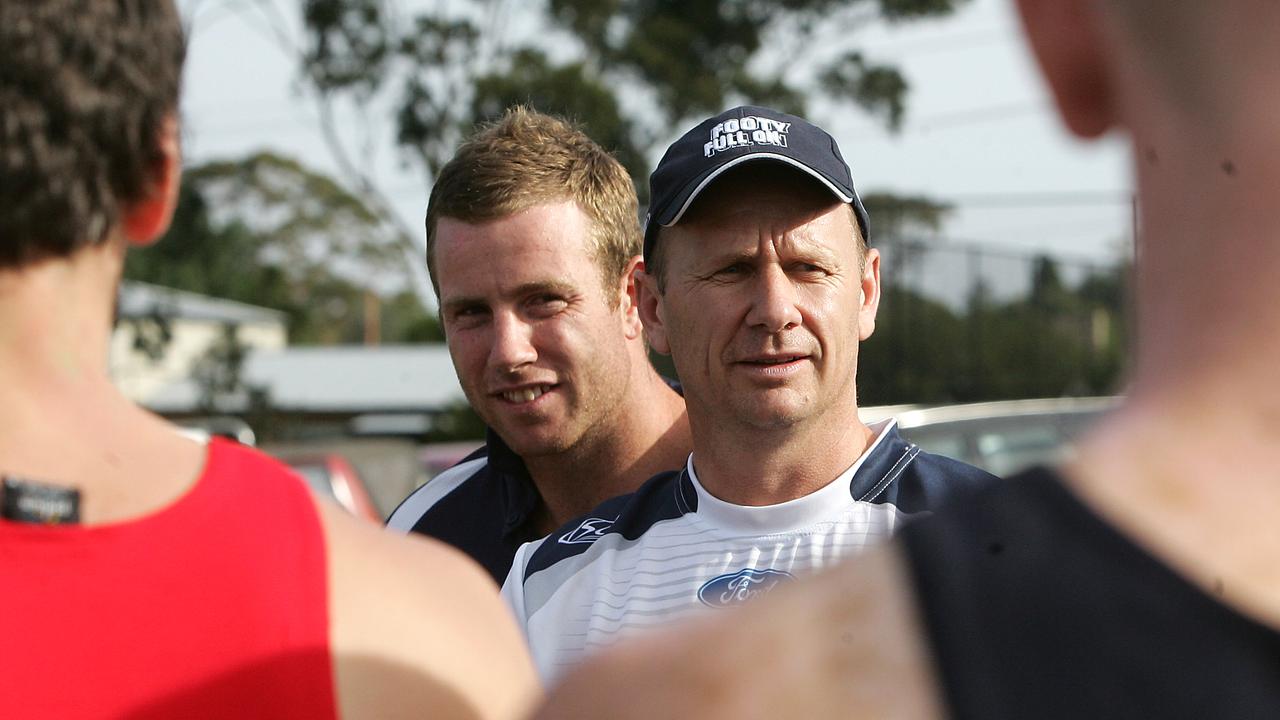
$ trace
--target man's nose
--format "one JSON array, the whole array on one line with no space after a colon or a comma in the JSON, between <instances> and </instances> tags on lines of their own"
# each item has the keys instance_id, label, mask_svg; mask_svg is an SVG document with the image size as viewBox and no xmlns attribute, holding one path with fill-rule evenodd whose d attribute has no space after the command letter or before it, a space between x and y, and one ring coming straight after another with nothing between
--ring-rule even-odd
<instances>
[{"instance_id":1,"label":"man's nose","mask_svg":"<svg viewBox=\"0 0 1280 720\"><path fill-rule=\"evenodd\" d=\"M510 371L537 360L538 355L533 343L533 327L527 322L512 313L500 313L494 317L494 327L493 342L490 353L490 366L503 371Z\"/></svg>"},{"instance_id":2,"label":"man's nose","mask_svg":"<svg viewBox=\"0 0 1280 720\"><path fill-rule=\"evenodd\" d=\"M768 265L759 271L753 284L753 295L751 299L751 308L747 317L748 324L753 327L759 327L769 332L777 332L797 326L801 323L801 316L797 304L798 299L796 289L792 281L782 269L776 265Z\"/></svg>"}]
</instances>

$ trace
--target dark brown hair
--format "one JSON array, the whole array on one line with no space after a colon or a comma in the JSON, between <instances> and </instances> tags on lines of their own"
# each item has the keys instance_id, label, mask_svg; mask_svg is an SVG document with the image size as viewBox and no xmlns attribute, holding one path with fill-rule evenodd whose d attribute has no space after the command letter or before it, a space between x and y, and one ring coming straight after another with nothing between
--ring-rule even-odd
<instances>
[{"instance_id":1,"label":"dark brown hair","mask_svg":"<svg viewBox=\"0 0 1280 720\"><path fill-rule=\"evenodd\" d=\"M171 0L3 0L0 4L0 269L19 267L48 257L65 257L83 247L104 241L119 224L123 209L147 196L149 181L162 157L160 144L165 119L176 113L185 45L180 20Z\"/></svg>"}]
</instances>

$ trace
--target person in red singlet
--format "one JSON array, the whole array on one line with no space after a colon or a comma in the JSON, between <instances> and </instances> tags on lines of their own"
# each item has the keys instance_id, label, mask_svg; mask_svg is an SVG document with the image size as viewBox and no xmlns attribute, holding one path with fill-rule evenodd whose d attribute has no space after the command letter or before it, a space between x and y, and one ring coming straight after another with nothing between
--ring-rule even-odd
<instances>
[{"instance_id":1,"label":"person in red singlet","mask_svg":"<svg viewBox=\"0 0 1280 720\"><path fill-rule=\"evenodd\" d=\"M128 401L110 383L106 368L114 302L127 247L148 244L165 232L173 211L180 169L176 115L184 42L178 16L170 0L4 0L0 5L0 478L0 714L7 718L504 718L518 716L537 697L536 681L519 635L485 572L455 551L427 539L393 536L313 497L297 477L272 459L228 441L195 442Z\"/></svg>"}]
</instances>

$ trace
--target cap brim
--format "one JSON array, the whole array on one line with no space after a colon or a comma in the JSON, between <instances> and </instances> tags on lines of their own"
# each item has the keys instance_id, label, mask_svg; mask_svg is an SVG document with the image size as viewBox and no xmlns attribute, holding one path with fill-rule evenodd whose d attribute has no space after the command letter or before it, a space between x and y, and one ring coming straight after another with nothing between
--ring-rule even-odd
<instances>
[{"instance_id":1,"label":"cap brim","mask_svg":"<svg viewBox=\"0 0 1280 720\"><path fill-rule=\"evenodd\" d=\"M853 195L845 191L824 174L790 157L776 153L758 152L738 156L714 168L693 187L678 205L673 203L674 212L664 213L662 217L655 218L660 226L668 227L677 224L702 191L723 173L734 167L750 161L770 160L784 163L804 172L820 182L844 203L853 203L855 199Z\"/></svg>"}]
</instances>

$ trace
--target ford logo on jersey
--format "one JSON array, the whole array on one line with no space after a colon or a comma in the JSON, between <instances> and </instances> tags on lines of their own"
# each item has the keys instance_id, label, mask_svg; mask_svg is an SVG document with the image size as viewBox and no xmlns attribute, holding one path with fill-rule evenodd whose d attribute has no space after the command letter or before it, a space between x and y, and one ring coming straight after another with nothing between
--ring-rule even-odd
<instances>
[{"instance_id":1,"label":"ford logo on jersey","mask_svg":"<svg viewBox=\"0 0 1280 720\"><path fill-rule=\"evenodd\" d=\"M557 539L560 544L590 544L601 538L618 518L609 519L595 518L586 518L578 527Z\"/></svg>"},{"instance_id":2,"label":"ford logo on jersey","mask_svg":"<svg viewBox=\"0 0 1280 720\"><path fill-rule=\"evenodd\" d=\"M701 602L712 607L724 607L736 604L756 596L766 594L782 581L795 578L789 572L771 569L758 570L748 568L729 574L720 575L705 583L698 591L698 597Z\"/></svg>"}]
</instances>

